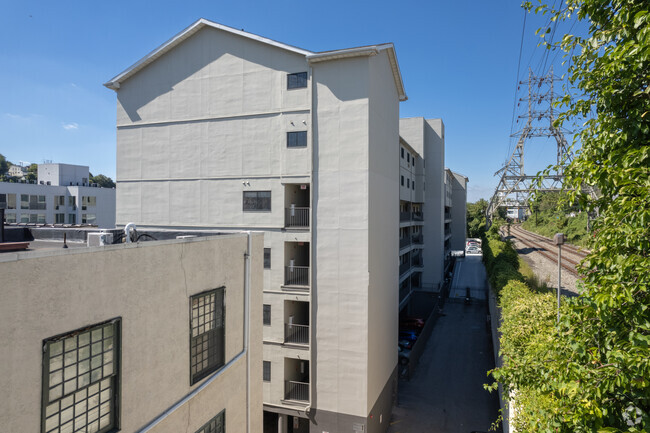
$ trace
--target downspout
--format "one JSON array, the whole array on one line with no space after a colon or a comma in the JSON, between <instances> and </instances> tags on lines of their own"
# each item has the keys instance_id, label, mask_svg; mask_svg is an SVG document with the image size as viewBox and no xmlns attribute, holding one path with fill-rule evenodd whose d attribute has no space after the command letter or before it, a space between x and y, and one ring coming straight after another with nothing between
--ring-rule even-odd
<instances>
[{"instance_id":1,"label":"downspout","mask_svg":"<svg viewBox=\"0 0 650 433\"><path fill-rule=\"evenodd\" d=\"M137 431L137 433L144 433L149 432L160 423L179 408L188 402L220 376L245 355L247 358L247 375L246 380L247 384L246 393L246 403L247 407L246 412L246 432L250 433L250 357L248 353L249 341L250 299L250 254L252 247L251 231L239 232L247 235L247 249L244 255L245 260L244 291L244 338L242 350L233 358L229 361L220 369L207 378L203 383L165 411L144 427Z\"/></svg>"}]
</instances>

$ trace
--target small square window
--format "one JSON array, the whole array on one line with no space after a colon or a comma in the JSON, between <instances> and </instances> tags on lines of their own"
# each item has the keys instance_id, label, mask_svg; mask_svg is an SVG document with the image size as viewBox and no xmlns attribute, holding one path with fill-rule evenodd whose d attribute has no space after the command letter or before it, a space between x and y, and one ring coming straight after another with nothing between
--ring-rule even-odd
<instances>
[{"instance_id":1,"label":"small square window","mask_svg":"<svg viewBox=\"0 0 650 433\"><path fill-rule=\"evenodd\" d=\"M263 304L263 325L271 325L271 305L267 304Z\"/></svg>"},{"instance_id":2,"label":"small square window","mask_svg":"<svg viewBox=\"0 0 650 433\"><path fill-rule=\"evenodd\" d=\"M303 147L307 147L307 131L296 131L294 132L287 132L287 148Z\"/></svg>"},{"instance_id":3,"label":"small square window","mask_svg":"<svg viewBox=\"0 0 650 433\"><path fill-rule=\"evenodd\" d=\"M270 269L271 267L271 248L264 248L264 269Z\"/></svg>"},{"instance_id":4,"label":"small square window","mask_svg":"<svg viewBox=\"0 0 650 433\"><path fill-rule=\"evenodd\" d=\"M287 79L287 89L302 88L307 87L307 72L296 73L288 74Z\"/></svg>"},{"instance_id":5,"label":"small square window","mask_svg":"<svg viewBox=\"0 0 650 433\"><path fill-rule=\"evenodd\" d=\"M271 362L269 361L263 361L263 381L268 382L272 381L271 380Z\"/></svg>"}]
</instances>

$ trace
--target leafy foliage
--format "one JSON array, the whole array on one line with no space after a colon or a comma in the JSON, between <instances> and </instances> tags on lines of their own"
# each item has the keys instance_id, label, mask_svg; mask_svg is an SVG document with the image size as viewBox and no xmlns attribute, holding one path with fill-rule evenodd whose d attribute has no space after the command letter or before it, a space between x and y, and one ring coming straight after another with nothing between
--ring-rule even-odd
<instances>
[{"instance_id":1,"label":"leafy foliage","mask_svg":"<svg viewBox=\"0 0 650 433\"><path fill-rule=\"evenodd\" d=\"M91 173L90 178L90 182L93 183L97 183L100 187L107 188L115 188L115 182L109 177L102 174L97 174L99 175L93 176Z\"/></svg>"},{"instance_id":2,"label":"leafy foliage","mask_svg":"<svg viewBox=\"0 0 650 433\"><path fill-rule=\"evenodd\" d=\"M565 35L557 47L570 54L569 81L580 93L573 102L568 95L563 100L565 110L558 123L587 118L577 137L582 146L565 172L565 186L571 189L567 203L578 202L581 208L600 213L594 224L591 253L583 263L583 295L565 304L560 323L552 328L550 318L539 317L535 326L521 326L522 336L502 327L504 366L492 373L506 390L515 390L521 407L516 423L522 431L567 432L640 432L650 430L650 300L648 296L650 260L650 16L648 0L566 0L559 11L541 4L535 11L550 14L553 20L577 19L589 23L589 36ZM526 316L515 314L522 323L528 323ZM588 188L597 191L597 195L588 195ZM509 303L502 298L502 309ZM552 332L554 339L543 339Z\"/></svg>"},{"instance_id":3,"label":"leafy foliage","mask_svg":"<svg viewBox=\"0 0 650 433\"><path fill-rule=\"evenodd\" d=\"M486 222L485 215L488 204L487 200L481 199L475 203L467 203L467 229L468 237L473 238L481 238L485 232Z\"/></svg>"},{"instance_id":4,"label":"leafy foliage","mask_svg":"<svg viewBox=\"0 0 650 433\"><path fill-rule=\"evenodd\" d=\"M10 166L10 162L5 159L4 155L0 154L0 177L4 176L8 171Z\"/></svg>"}]
</instances>

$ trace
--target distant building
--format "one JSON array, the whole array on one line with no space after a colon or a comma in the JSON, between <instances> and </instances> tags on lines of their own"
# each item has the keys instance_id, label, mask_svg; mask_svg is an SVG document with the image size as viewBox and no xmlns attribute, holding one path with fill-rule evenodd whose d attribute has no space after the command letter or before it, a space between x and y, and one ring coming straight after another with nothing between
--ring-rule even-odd
<instances>
[{"instance_id":1,"label":"distant building","mask_svg":"<svg viewBox=\"0 0 650 433\"><path fill-rule=\"evenodd\" d=\"M8 175L14 177L21 179L25 177L25 175L27 172L27 167L20 166L16 165L11 165L8 171Z\"/></svg>"},{"instance_id":2,"label":"distant building","mask_svg":"<svg viewBox=\"0 0 650 433\"><path fill-rule=\"evenodd\" d=\"M21 224L58 224L77 225L82 224L95 225L102 228L115 228L115 189L101 188L89 183L89 166L83 166L64 164L38 164L38 183L18 183L0 182L0 209L5 209L5 222Z\"/></svg>"},{"instance_id":3,"label":"distant building","mask_svg":"<svg viewBox=\"0 0 650 433\"><path fill-rule=\"evenodd\" d=\"M112 245L89 248L84 247L15 253L0 253L0 270L3 300L0 304L0 388L5 391L0 406L2 432L125 432L174 433L182 431L202 433L250 433L262 431L262 383L259 379L262 369L262 263L263 235L231 234L226 235Z\"/></svg>"},{"instance_id":4,"label":"distant building","mask_svg":"<svg viewBox=\"0 0 650 433\"><path fill-rule=\"evenodd\" d=\"M507 208L507 217L515 221L522 221L525 217L525 209L521 208L509 207L511 208Z\"/></svg>"},{"instance_id":5,"label":"distant building","mask_svg":"<svg viewBox=\"0 0 650 433\"><path fill-rule=\"evenodd\" d=\"M446 169L448 175L446 177L448 183L451 187L451 208L449 211L451 218L450 235L451 233L449 246L451 250L464 250L467 236L467 184L470 180L465 176Z\"/></svg>"}]
</instances>

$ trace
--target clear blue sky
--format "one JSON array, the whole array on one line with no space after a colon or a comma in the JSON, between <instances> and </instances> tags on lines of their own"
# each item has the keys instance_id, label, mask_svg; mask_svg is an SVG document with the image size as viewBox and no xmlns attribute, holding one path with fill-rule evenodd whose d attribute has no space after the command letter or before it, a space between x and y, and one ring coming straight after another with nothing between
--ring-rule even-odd
<instances>
[{"instance_id":1,"label":"clear blue sky","mask_svg":"<svg viewBox=\"0 0 650 433\"><path fill-rule=\"evenodd\" d=\"M41 163L45 160L90 166L91 173L115 177L115 93L101 85L138 60L150 51L201 17L313 51L320 51L387 42L394 43L409 100L401 104L401 117L442 118L446 126L446 166L470 177L468 201L491 197L498 180L494 175L509 155L511 123L523 18L519 0L471 1L343 1L299 2L282 0L268 1L116 1L112 2L80 1L25 0L6 3L0 16L0 80L3 84L3 96L0 100L0 152L15 164L21 161ZM528 61L534 66L540 50L535 48L538 38L533 31L545 22L542 17L528 16L521 75L525 74ZM532 170L546 165L545 155L555 155L553 143L542 144L527 151L527 165Z\"/></svg>"}]
</instances>

